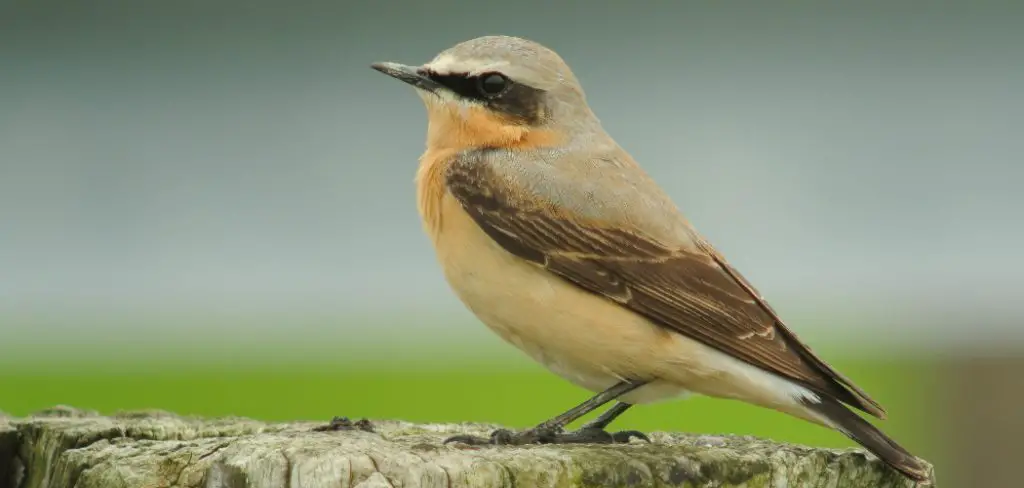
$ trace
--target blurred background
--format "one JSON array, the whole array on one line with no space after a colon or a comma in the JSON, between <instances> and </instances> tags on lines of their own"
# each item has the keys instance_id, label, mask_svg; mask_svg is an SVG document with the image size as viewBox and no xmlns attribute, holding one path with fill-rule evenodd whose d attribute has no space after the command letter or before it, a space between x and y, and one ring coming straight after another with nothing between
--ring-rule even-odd
<instances>
[{"instance_id":1,"label":"blurred background","mask_svg":"<svg viewBox=\"0 0 1024 488\"><path fill-rule=\"evenodd\" d=\"M794 330L889 409L883 429L935 464L945 486L1010 486L1024 425L1024 335L1021 300L1024 128L1024 6L1007 2L890 3L878 1L813 6L788 3L629 2L307 2L19 2L0 0L0 409L17 416L60 403L104 411L158 407L185 414L250 416L267 420L328 419L333 415L430 421L486 421L524 428L576 404L589 394L548 373L484 329L448 290L416 215L412 180L426 131L423 106L411 89L368 68L376 60L422 63L456 42L487 34L519 35L547 44L569 61L608 131L657 179L703 233L762 291ZM616 428L747 434L819 446L852 447L846 437L784 416L727 401L700 398L640 408L623 416Z\"/></svg>"}]
</instances>

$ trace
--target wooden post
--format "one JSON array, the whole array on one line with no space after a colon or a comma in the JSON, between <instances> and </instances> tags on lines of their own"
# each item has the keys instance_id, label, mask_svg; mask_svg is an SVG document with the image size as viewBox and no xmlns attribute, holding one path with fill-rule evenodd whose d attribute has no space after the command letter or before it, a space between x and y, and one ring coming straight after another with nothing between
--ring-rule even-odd
<instances>
[{"instance_id":1,"label":"wooden post","mask_svg":"<svg viewBox=\"0 0 1024 488\"><path fill-rule=\"evenodd\" d=\"M442 438L457 434L485 435L498 426L478 424L416 424L399 421L372 421L373 432L357 429L326 432L314 431L317 422L267 423L244 418L192 419L163 412L139 412L105 416L60 406L26 418L0 420L0 488L127 488L160 487L250 488L405 487L472 488L495 487L599 487L618 486L895 488L915 485L859 449L820 449L776 443L752 437L650 433L653 443L468 448L464 445L442 445Z\"/></svg>"}]
</instances>

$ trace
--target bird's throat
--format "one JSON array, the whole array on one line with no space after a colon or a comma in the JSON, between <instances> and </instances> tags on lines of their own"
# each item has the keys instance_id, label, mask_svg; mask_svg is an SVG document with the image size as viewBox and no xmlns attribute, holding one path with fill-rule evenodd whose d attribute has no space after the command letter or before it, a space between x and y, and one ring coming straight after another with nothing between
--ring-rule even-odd
<instances>
[{"instance_id":1,"label":"bird's throat","mask_svg":"<svg viewBox=\"0 0 1024 488\"><path fill-rule=\"evenodd\" d=\"M555 145L559 139L553 131L516 124L499 114L493 112L484 107L456 102L428 104L428 122L427 145L428 151L438 151L447 150L460 151L476 148L504 148L515 149Z\"/></svg>"},{"instance_id":2,"label":"bird's throat","mask_svg":"<svg viewBox=\"0 0 1024 488\"><path fill-rule=\"evenodd\" d=\"M416 179L418 208L428 233L433 237L442 230L441 204L447 190L444 175L446 167L463 152L475 149L494 148L514 150L524 150L557 145L561 139L555 131L513 124L483 107L467 105L455 102L443 103L428 103L428 118L427 149L421 157Z\"/></svg>"}]
</instances>

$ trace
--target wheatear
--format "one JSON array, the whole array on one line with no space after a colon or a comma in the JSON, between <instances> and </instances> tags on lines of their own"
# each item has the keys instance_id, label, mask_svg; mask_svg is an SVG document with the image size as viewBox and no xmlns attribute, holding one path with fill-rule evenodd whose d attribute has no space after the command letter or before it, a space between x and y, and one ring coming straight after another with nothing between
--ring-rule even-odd
<instances>
[{"instance_id":1,"label":"wheatear","mask_svg":"<svg viewBox=\"0 0 1024 488\"><path fill-rule=\"evenodd\" d=\"M638 432L605 433L604 427L631 406L695 393L738 400L773 409L838 430L913 480L927 480L927 470L919 460L843 404L884 419L884 408L805 346L749 283L691 225L661 189L603 129L573 72L555 52L534 42L514 37L486 36L459 43L420 67L378 62L372 68L414 86L426 105L428 115L427 142L416 177L418 208L448 283L464 304L495 333L565 379L599 394L577 407L523 432L497 431L488 439L460 436L448 440L468 443L513 444L556 442L623 442ZM572 433L562 427L612 400L619 401L601 416Z\"/></svg>"}]
</instances>

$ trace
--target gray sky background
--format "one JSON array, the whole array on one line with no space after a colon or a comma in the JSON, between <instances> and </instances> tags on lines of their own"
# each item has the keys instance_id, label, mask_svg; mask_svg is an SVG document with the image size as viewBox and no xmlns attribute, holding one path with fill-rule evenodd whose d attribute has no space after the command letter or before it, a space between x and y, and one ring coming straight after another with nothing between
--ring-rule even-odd
<instances>
[{"instance_id":1,"label":"gray sky background","mask_svg":"<svg viewBox=\"0 0 1024 488\"><path fill-rule=\"evenodd\" d=\"M925 331L930 339L1024 336L1021 325L1024 147L1024 7L1015 2L851 2L841 5L668 2L240 2L0 2L0 317L49 317L45 320L0 324L0 337L10 341L53 327L72 327L81 310L119 312L217 309L287 314L315 310L337 315L440 314L468 318L443 281L416 217L412 179L425 134L425 112L412 90L368 68L376 60L419 63L459 41L486 34L518 35L539 41L558 51L572 66L606 128L657 179L704 234L784 313L811 313L818 308L890 318L857 324L896 335ZM794 324L800 330L828 334L829 322Z\"/></svg>"}]
</instances>

